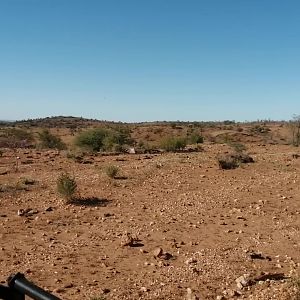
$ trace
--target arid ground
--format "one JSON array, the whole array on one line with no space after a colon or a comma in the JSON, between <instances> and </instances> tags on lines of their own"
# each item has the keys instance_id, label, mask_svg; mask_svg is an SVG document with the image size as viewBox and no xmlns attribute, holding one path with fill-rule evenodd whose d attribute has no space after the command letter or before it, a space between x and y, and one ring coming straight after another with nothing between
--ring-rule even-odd
<instances>
[{"instance_id":1,"label":"arid ground","mask_svg":"<svg viewBox=\"0 0 300 300\"><path fill-rule=\"evenodd\" d=\"M10 273L21 272L32 281L63 299L98 299L250 299L265 300L269 299L300 300L300 164L299 149L282 141L277 130L285 128L271 124L272 139L258 136L244 135L240 140L247 148L247 153L254 159L254 163L244 164L233 170L220 170L216 157L232 150L228 144L206 138L200 151L190 152L105 155L101 154L86 155L83 161L77 162L67 157L66 151L26 149L4 149L0 161L0 280L3 285ZM69 204L57 193L56 180L64 170L74 175L78 186L78 198ZM120 173L114 180L105 174L104 169L109 163L119 167ZM142 130L134 132L136 136L146 136ZM73 137L66 132L64 139L71 141ZM218 129L211 129L212 136ZM240 130L234 133L241 135Z\"/></svg>"}]
</instances>

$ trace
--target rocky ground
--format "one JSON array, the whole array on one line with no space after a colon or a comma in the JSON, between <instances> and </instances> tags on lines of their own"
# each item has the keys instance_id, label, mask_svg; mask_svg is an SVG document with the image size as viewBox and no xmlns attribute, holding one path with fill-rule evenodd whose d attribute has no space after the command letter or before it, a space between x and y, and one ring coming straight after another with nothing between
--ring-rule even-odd
<instances>
[{"instance_id":1,"label":"rocky ground","mask_svg":"<svg viewBox=\"0 0 300 300\"><path fill-rule=\"evenodd\" d=\"M202 152L147 155L90 156L80 163L67 158L64 152L29 150L5 151L0 159L0 279L3 285L11 272L24 272L29 279L63 299L252 299L262 300L273 299L300 299L300 158L292 155L298 151L291 146L267 145L247 145L249 153L256 163L246 164L235 170L220 170L215 156L230 150L223 144L204 144ZM75 175L81 199L69 205L56 193L56 180L63 170ZM121 170L120 176L115 179L108 178L102 169L108 164L116 164Z\"/></svg>"}]
</instances>

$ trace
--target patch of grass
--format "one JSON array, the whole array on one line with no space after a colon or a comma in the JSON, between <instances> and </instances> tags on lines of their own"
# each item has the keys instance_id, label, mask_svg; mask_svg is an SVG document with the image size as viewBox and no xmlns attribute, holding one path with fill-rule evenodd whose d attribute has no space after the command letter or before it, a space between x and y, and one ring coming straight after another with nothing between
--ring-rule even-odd
<instances>
[{"instance_id":1,"label":"patch of grass","mask_svg":"<svg viewBox=\"0 0 300 300\"><path fill-rule=\"evenodd\" d=\"M188 138L188 142L191 144L200 144L204 142L204 140L203 136L196 132L192 132L190 136Z\"/></svg>"},{"instance_id":2,"label":"patch of grass","mask_svg":"<svg viewBox=\"0 0 300 300\"><path fill-rule=\"evenodd\" d=\"M84 159L85 153L86 152L80 151L68 151L66 154L66 156L67 158L72 160L78 163L82 163Z\"/></svg>"},{"instance_id":3,"label":"patch of grass","mask_svg":"<svg viewBox=\"0 0 300 300\"><path fill-rule=\"evenodd\" d=\"M235 142L237 143L229 143L229 144L233 149L234 150L238 153L241 153L247 149L245 145L241 143Z\"/></svg>"},{"instance_id":4,"label":"patch of grass","mask_svg":"<svg viewBox=\"0 0 300 300\"><path fill-rule=\"evenodd\" d=\"M115 179L118 174L120 170L118 166L114 165L109 165L105 167L105 172L107 176L113 179Z\"/></svg>"},{"instance_id":5,"label":"patch of grass","mask_svg":"<svg viewBox=\"0 0 300 300\"><path fill-rule=\"evenodd\" d=\"M57 190L60 195L67 201L67 203L71 201L73 199L77 189L77 184L74 176L71 176L69 173L65 172L60 175L57 180Z\"/></svg>"},{"instance_id":6,"label":"patch of grass","mask_svg":"<svg viewBox=\"0 0 300 300\"><path fill-rule=\"evenodd\" d=\"M168 152L174 152L179 150L183 150L186 147L187 141L185 138L179 137L167 137L162 140L160 145L162 149Z\"/></svg>"},{"instance_id":7,"label":"patch of grass","mask_svg":"<svg viewBox=\"0 0 300 300\"><path fill-rule=\"evenodd\" d=\"M14 183L0 184L0 192L4 193L5 192L12 192L23 191L27 191L28 189L28 187L24 184L23 183L18 181L19 182Z\"/></svg>"}]
</instances>

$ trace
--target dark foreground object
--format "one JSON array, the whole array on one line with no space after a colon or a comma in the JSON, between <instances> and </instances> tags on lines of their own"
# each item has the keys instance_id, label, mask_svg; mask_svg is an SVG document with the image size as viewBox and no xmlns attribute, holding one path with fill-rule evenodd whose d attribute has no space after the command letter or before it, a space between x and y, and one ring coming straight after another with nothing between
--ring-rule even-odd
<instances>
[{"instance_id":1,"label":"dark foreground object","mask_svg":"<svg viewBox=\"0 0 300 300\"><path fill-rule=\"evenodd\" d=\"M0 285L0 299L7 300L25 300L25 296L29 297L36 300L61 300L61 299L47 292L41 288L28 281L23 274L19 273L12 275L8 278L8 286L4 286Z\"/></svg>"}]
</instances>

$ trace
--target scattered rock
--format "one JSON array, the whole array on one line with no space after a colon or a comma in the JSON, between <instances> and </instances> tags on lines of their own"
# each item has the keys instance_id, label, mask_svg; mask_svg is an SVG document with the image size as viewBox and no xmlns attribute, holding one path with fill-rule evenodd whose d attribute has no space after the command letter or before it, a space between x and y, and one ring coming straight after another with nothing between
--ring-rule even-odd
<instances>
[{"instance_id":1,"label":"scattered rock","mask_svg":"<svg viewBox=\"0 0 300 300\"><path fill-rule=\"evenodd\" d=\"M38 211L30 208L26 209L19 209L17 212L18 216L24 216L28 217L38 213Z\"/></svg>"},{"instance_id":2,"label":"scattered rock","mask_svg":"<svg viewBox=\"0 0 300 300\"><path fill-rule=\"evenodd\" d=\"M249 274L245 274L239 277L235 280L237 284L237 286L240 290L241 289L250 285Z\"/></svg>"},{"instance_id":3,"label":"scattered rock","mask_svg":"<svg viewBox=\"0 0 300 300\"><path fill-rule=\"evenodd\" d=\"M262 253L258 252L251 251L249 252L248 253L251 259L256 259L265 260L265 259L269 261L273 260L268 256L264 256Z\"/></svg>"},{"instance_id":4,"label":"scattered rock","mask_svg":"<svg viewBox=\"0 0 300 300\"><path fill-rule=\"evenodd\" d=\"M65 287L62 288L66 289L74 287L75 286L71 283L69 283L63 286Z\"/></svg>"},{"instance_id":5,"label":"scattered rock","mask_svg":"<svg viewBox=\"0 0 300 300\"><path fill-rule=\"evenodd\" d=\"M135 236L134 238L130 233L124 233L121 239L121 246L123 247L127 246L132 247L135 245L138 240Z\"/></svg>"},{"instance_id":6,"label":"scattered rock","mask_svg":"<svg viewBox=\"0 0 300 300\"><path fill-rule=\"evenodd\" d=\"M185 263L186 265L193 264L197 263L197 260L194 258L190 258L186 260Z\"/></svg>"},{"instance_id":7,"label":"scattered rock","mask_svg":"<svg viewBox=\"0 0 300 300\"><path fill-rule=\"evenodd\" d=\"M199 300L199 298L191 288L187 288L187 291L186 300Z\"/></svg>"}]
</instances>

